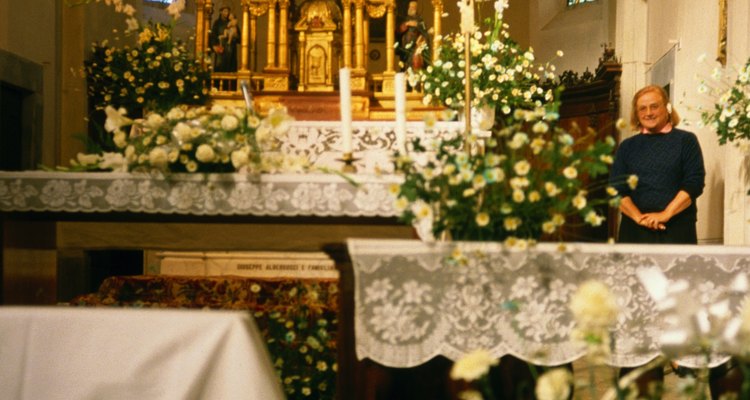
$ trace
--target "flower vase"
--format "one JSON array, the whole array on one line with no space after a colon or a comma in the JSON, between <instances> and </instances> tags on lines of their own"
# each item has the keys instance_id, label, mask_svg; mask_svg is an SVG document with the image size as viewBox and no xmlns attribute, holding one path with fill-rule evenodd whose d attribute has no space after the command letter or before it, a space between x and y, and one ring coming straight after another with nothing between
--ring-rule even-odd
<instances>
[{"instance_id":1,"label":"flower vase","mask_svg":"<svg viewBox=\"0 0 750 400\"><path fill-rule=\"evenodd\" d=\"M472 106L471 111L471 121L472 133L473 133L479 136L488 136L495 123L495 106L485 105L480 106ZM461 113L459 116L459 121L465 121L465 113Z\"/></svg>"}]
</instances>

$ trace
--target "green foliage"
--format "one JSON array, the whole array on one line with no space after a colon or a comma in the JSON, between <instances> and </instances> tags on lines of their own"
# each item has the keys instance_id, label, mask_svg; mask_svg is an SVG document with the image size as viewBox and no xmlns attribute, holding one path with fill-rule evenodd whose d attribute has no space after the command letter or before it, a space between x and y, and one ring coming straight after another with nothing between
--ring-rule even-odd
<instances>
[{"instance_id":1,"label":"green foliage","mask_svg":"<svg viewBox=\"0 0 750 400\"><path fill-rule=\"evenodd\" d=\"M85 62L85 72L90 100L95 109L102 110L109 104L117 108L121 107L133 112L144 109L164 113L179 104L201 105L207 102L209 93L208 86L210 71L195 58L185 43L172 37L172 26L151 22L132 34L137 34L136 45L110 45L107 40L93 45L90 58Z\"/></svg>"},{"instance_id":2,"label":"green foliage","mask_svg":"<svg viewBox=\"0 0 750 400\"><path fill-rule=\"evenodd\" d=\"M401 218L408 224L430 225L434 237L449 232L453 240L481 240L485 241L534 239L558 233L569 217L577 214L587 223L597 227L604 219L594 207L608 201L604 199L594 201L587 198L589 191L598 188L593 183L595 178L607 173L615 143L611 140L597 141L595 132L568 132L557 125L556 107L554 103L546 107L530 111L516 110L515 121L504 128L495 131L485 142L485 151L466 152L463 137L443 138L431 143L414 142L414 153L399 157L396 162L396 169L404 174L404 182L397 190L397 206L402 213ZM476 146L477 138L471 135L469 139Z\"/></svg>"},{"instance_id":3,"label":"green foliage","mask_svg":"<svg viewBox=\"0 0 750 400\"><path fill-rule=\"evenodd\" d=\"M732 85L722 90L715 87L711 89L711 95L717 95L718 99L712 108L701 113L702 121L716 131L721 145L742 140L750 139L750 58L739 71L737 76ZM702 93L709 91L709 85L703 80L697 90ZM719 82L722 78L721 73L716 70L712 76L714 81Z\"/></svg>"}]
</instances>

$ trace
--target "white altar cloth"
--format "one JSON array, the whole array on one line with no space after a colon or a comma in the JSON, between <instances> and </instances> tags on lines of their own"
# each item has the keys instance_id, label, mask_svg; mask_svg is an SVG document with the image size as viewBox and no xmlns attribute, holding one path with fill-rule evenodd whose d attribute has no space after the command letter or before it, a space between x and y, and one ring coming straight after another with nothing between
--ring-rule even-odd
<instances>
[{"instance_id":1,"label":"white altar cloth","mask_svg":"<svg viewBox=\"0 0 750 400\"><path fill-rule=\"evenodd\" d=\"M454 360L478 348L484 348L497 357L509 354L539 365L558 365L576 360L585 354L584 348L569 337L574 324L568 304L579 284L590 279L602 281L610 287L620 307L619 319L612 331L614 343L610 360L610 365L628 367L644 364L660 354L658 340L662 323L653 302L635 275L639 267L658 266L670 280L686 279L698 300L709 305L728 292L731 281L737 274L750 272L750 248L725 246L568 244L565 252L558 251L558 244L542 243L531 249L509 251L499 243L465 242L425 243L413 240L348 239L348 248L355 274L355 324L356 352L359 359L369 358L386 366L411 367L422 364L438 354ZM445 262L456 246L467 257L468 265L458 265ZM681 365L697 367L704 361L700 356L680 358ZM709 365L714 366L728 360L727 355L714 354ZM735 304L733 312L738 312L739 304Z\"/></svg>"},{"instance_id":2,"label":"white altar cloth","mask_svg":"<svg viewBox=\"0 0 750 400\"><path fill-rule=\"evenodd\" d=\"M58 399L284 399L264 343L248 313L224 311L160 310L48 307L0 307L0 398L21 400Z\"/></svg>"},{"instance_id":3,"label":"white altar cloth","mask_svg":"<svg viewBox=\"0 0 750 400\"><path fill-rule=\"evenodd\" d=\"M343 149L340 121L295 121L290 124L290 129L287 135L282 140L280 150L286 154L304 155L314 166L336 169L343 165L338 160L341 156ZM354 164L360 173L372 174L377 172L388 173L393 172L392 151L397 148L395 133L395 121L352 121L352 147L353 155L356 160ZM407 143L415 139L428 140L432 138L461 134L465 126L463 122L455 121L437 121L432 128L427 128L423 121L407 121L406 126L406 133Z\"/></svg>"},{"instance_id":4,"label":"white altar cloth","mask_svg":"<svg viewBox=\"0 0 750 400\"><path fill-rule=\"evenodd\" d=\"M166 176L156 176L144 173L86 172L77 173L32 171L0 172L0 211L89 212L125 212L194 215L312 216L391 217L399 216L393 205L393 197L388 191L390 184L402 182L402 178L394 175L353 174L349 181L336 173L272 174L253 175L236 173L216 174L173 174Z\"/></svg>"}]
</instances>

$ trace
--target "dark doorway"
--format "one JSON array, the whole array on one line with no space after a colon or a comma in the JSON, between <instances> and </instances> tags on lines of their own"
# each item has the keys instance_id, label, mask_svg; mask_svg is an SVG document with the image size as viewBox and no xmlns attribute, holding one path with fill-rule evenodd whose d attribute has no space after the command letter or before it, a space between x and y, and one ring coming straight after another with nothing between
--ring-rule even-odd
<instances>
[{"instance_id":1,"label":"dark doorway","mask_svg":"<svg viewBox=\"0 0 750 400\"><path fill-rule=\"evenodd\" d=\"M0 170L19 170L23 169L22 161L23 147L23 105L25 97L30 94L28 91L0 82Z\"/></svg>"}]
</instances>

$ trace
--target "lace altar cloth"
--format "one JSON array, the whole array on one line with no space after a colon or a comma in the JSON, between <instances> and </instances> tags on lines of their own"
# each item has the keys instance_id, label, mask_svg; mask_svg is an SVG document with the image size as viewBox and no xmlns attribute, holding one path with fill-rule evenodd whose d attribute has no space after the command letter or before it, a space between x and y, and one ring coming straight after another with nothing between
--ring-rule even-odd
<instances>
[{"instance_id":1,"label":"lace altar cloth","mask_svg":"<svg viewBox=\"0 0 750 400\"><path fill-rule=\"evenodd\" d=\"M380 121L354 121L353 126L353 153L358 174L351 177L357 186L335 174L318 173L249 175L239 174L174 174L164 177L140 173L84 173L31 171L25 172L0 172L0 211L103 212L133 212L204 215L311 216L392 217L399 215L393 207L393 198L388 192L389 184L402 182L400 178L384 174L393 173L392 150L395 146L394 123ZM340 170L341 144L340 121L294 121L281 147L282 153L306 156L313 168ZM432 129L425 129L424 122L407 122L407 137L427 139L455 134L461 130L462 122L437 122Z\"/></svg>"},{"instance_id":2,"label":"lace altar cloth","mask_svg":"<svg viewBox=\"0 0 750 400\"><path fill-rule=\"evenodd\" d=\"M282 143L280 150L285 154L304 155L315 166L339 169L342 163L338 160L341 156L343 146L340 133L341 123L337 121L296 121L291 124L289 133ZM394 131L395 125L393 121L352 121L352 149L355 160L354 165L359 172L368 174L373 173L393 173L393 166L391 158L392 150L396 148ZM418 121L408 121L406 125L406 131L407 143L414 138L429 139L439 136L443 137L457 134L463 131L464 126L463 122L436 122L431 129L427 129L424 122Z\"/></svg>"},{"instance_id":3,"label":"lace altar cloth","mask_svg":"<svg viewBox=\"0 0 750 400\"><path fill-rule=\"evenodd\" d=\"M658 343L661 322L653 302L635 275L639 267L658 266L670 281L686 279L696 297L705 304L711 304L728 291L728 287L736 274L750 272L750 248L725 246L566 244L566 251L559 250L557 244L543 243L529 250L509 250L498 243L478 242L449 242L427 243L411 240L348 239L348 248L353 263L355 278L355 320L356 352L359 359L369 358L386 366L409 367L420 365L438 354L454 360L478 348L485 348L497 357L509 354L539 365L558 365L576 360L585 354L584 348L569 337L574 324L567 304L579 284L590 279L602 281L611 288L620 307L619 319L612 331L614 342L609 364L622 367L641 365L661 354ZM468 264L461 266L447 262L456 246L468 258ZM704 364L705 357L688 355L678 360L683 366L698 367ZM708 365L714 366L727 361L727 356L714 353ZM732 312L739 312L739 304L735 304Z\"/></svg>"},{"instance_id":4,"label":"lace altar cloth","mask_svg":"<svg viewBox=\"0 0 750 400\"><path fill-rule=\"evenodd\" d=\"M174 174L164 177L138 173L86 172L81 173L26 171L22 172L0 172L0 211L97 212L133 212L196 215L314 216L393 217L398 215L393 206L393 197L388 191L389 185L400 182L397 176L352 175L355 185L340 176L332 174L275 174L259 175L233 174Z\"/></svg>"}]
</instances>

